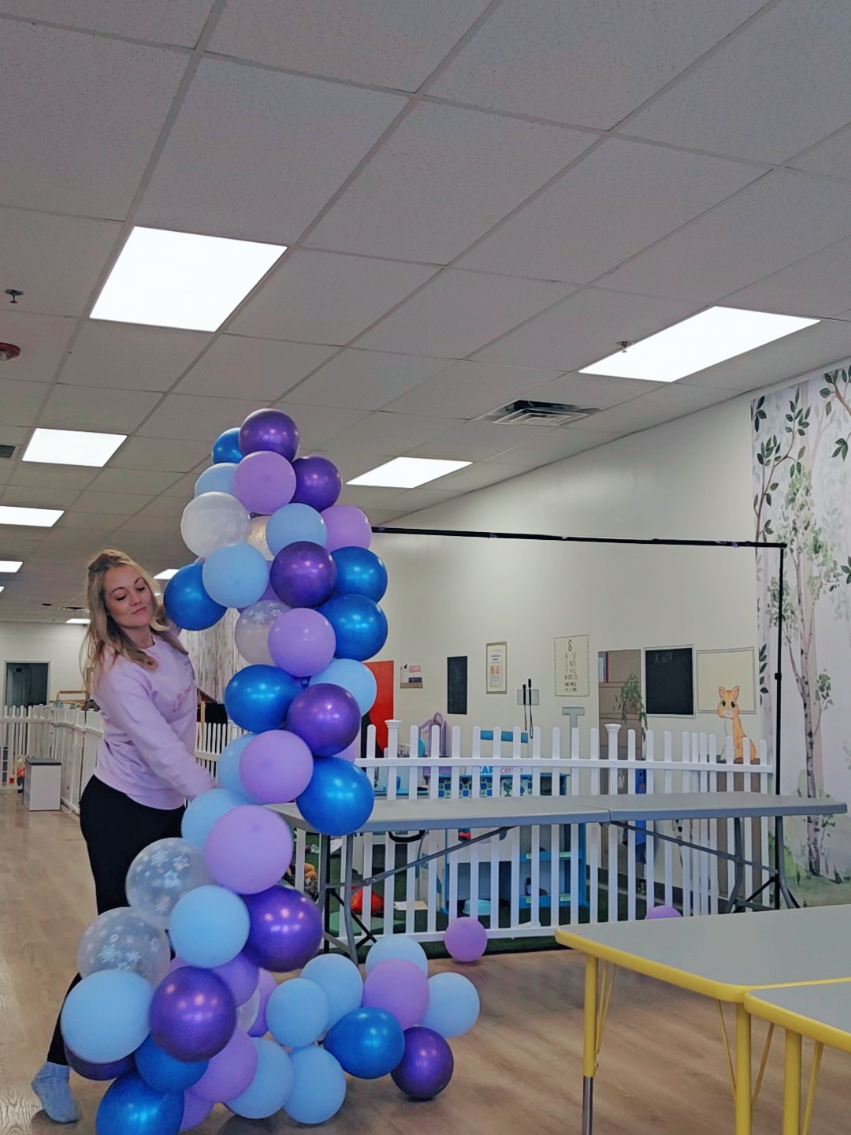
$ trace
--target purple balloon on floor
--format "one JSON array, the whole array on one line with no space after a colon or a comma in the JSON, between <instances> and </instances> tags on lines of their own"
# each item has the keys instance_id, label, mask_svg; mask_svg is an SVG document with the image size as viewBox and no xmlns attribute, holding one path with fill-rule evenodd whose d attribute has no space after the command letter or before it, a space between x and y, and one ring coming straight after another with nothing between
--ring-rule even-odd
<instances>
[{"instance_id":1,"label":"purple balloon on floor","mask_svg":"<svg viewBox=\"0 0 851 1135\"><path fill-rule=\"evenodd\" d=\"M451 1050L445 1039L431 1029L419 1026L405 1030L405 1051L401 1061L391 1073L394 1083L405 1093L414 1099L427 1100L435 1097L447 1086L453 1074L454 1060Z\"/></svg>"},{"instance_id":2,"label":"purple balloon on floor","mask_svg":"<svg viewBox=\"0 0 851 1135\"><path fill-rule=\"evenodd\" d=\"M66 1046L65 1050L68 1063L73 1070L85 1078L95 1081L105 1081L115 1079L134 1069L135 1063L133 1053L119 1060L107 1063L95 1063L84 1060Z\"/></svg>"},{"instance_id":3,"label":"purple balloon on floor","mask_svg":"<svg viewBox=\"0 0 851 1135\"><path fill-rule=\"evenodd\" d=\"M226 983L210 970L192 966L183 966L164 978L154 993L151 1003L150 1014L151 1035L155 1043L176 1059L188 1062L212 1058L225 1047L236 1026L236 1006L233 994Z\"/></svg>"},{"instance_id":4,"label":"purple balloon on floor","mask_svg":"<svg viewBox=\"0 0 851 1135\"><path fill-rule=\"evenodd\" d=\"M263 892L243 896L250 917L250 932L244 951L248 957L263 969L283 973L303 967L317 951L322 939L322 922L319 910L311 899L293 888L276 885Z\"/></svg>"},{"instance_id":5,"label":"purple balloon on floor","mask_svg":"<svg viewBox=\"0 0 851 1135\"><path fill-rule=\"evenodd\" d=\"M326 458L315 454L302 458L298 458L293 464L297 485L293 502L306 504L320 512L332 506L339 496L342 488L342 479L336 466Z\"/></svg>"},{"instance_id":6,"label":"purple balloon on floor","mask_svg":"<svg viewBox=\"0 0 851 1135\"><path fill-rule=\"evenodd\" d=\"M239 430L239 448L243 455L263 450L271 451L279 454L289 461L294 459L299 441L299 430L292 418L280 410L268 408L255 411L247 416Z\"/></svg>"},{"instance_id":7,"label":"purple balloon on floor","mask_svg":"<svg viewBox=\"0 0 851 1135\"><path fill-rule=\"evenodd\" d=\"M302 739L316 757L332 757L347 748L359 733L361 719L360 711L354 696L347 690L334 684L321 682L310 686L297 695L290 707L287 720L287 728Z\"/></svg>"},{"instance_id":8,"label":"purple balloon on floor","mask_svg":"<svg viewBox=\"0 0 851 1135\"><path fill-rule=\"evenodd\" d=\"M278 552L271 565L270 579L277 596L291 608L315 608L326 602L333 592L337 577L337 567L329 552L318 544L308 541L298 541L287 545Z\"/></svg>"},{"instance_id":9,"label":"purple balloon on floor","mask_svg":"<svg viewBox=\"0 0 851 1135\"><path fill-rule=\"evenodd\" d=\"M653 920L675 918L679 918L683 916L673 906L667 905L660 905L650 908L645 915L645 920Z\"/></svg>"}]
</instances>

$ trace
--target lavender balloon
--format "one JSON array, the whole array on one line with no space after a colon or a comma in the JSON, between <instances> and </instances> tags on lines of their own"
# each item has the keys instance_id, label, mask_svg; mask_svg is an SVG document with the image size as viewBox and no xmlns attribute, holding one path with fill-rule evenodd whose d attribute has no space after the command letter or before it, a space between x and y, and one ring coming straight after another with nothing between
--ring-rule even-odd
<instances>
[{"instance_id":1,"label":"lavender balloon","mask_svg":"<svg viewBox=\"0 0 851 1135\"><path fill-rule=\"evenodd\" d=\"M312 900L297 890L282 886L274 886L258 894L246 895L244 899L250 917L250 930L245 954L258 965L273 972L287 972L303 967L317 951L322 939L322 924L320 912Z\"/></svg>"},{"instance_id":2,"label":"lavender balloon","mask_svg":"<svg viewBox=\"0 0 851 1135\"><path fill-rule=\"evenodd\" d=\"M190 1090L184 1093L184 1111L180 1129L181 1132L187 1131L195 1127L205 1119L215 1105L212 1101L204 1100L197 1096Z\"/></svg>"},{"instance_id":3,"label":"lavender balloon","mask_svg":"<svg viewBox=\"0 0 851 1135\"><path fill-rule=\"evenodd\" d=\"M221 885L244 896L264 891L280 880L290 865L293 852L293 839L289 828L283 817L264 807L250 804L234 808L220 817L212 826L204 848L205 863L213 878Z\"/></svg>"},{"instance_id":4,"label":"lavender balloon","mask_svg":"<svg viewBox=\"0 0 851 1135\"><path fill-rule=\"evenodd\" d=\"M682 917L679 911L671 905L661 905L650 908L645 915L645 920L655 920L677 918Z\"/></svg>"},{"instance_id":5,"label":"lavender balloon","mask_svg":"<svg viewBox=\"0 0 851 1135\"><path fill-rule=\"evenodd\" d=\"M282 411L274 409L261 409L249 414L241 426L239 434L239 447L244 456L262 450L278 453L291 462L294 458L299 444L299 431L294 420Z\"/></svg>"},{"instance_id":6,"label":"lavender balloon","mask_svg":"<svg viewBox=\"0 0 851 1135\"><path fill-rule=\"evenodd\" d=\"M456 961L465 962L474 962L484 954L487 944L487 933L483 925L476 919L468 917L461 917L450 921L445 934L444 943L448 952Z\"/></svg>"},{"instance_id":7,"label":"lavender balloon","mask_svg":"<svg viewBox=\"0 0 851 1135\"><path fill-rule=\"evenodd\" d=\"M155 991L151 1002L150 1013L151 1036L154 1042L176 1059L189 1062L212 1058L224 1048L233 1033L236 1023L236 1005L232 992L221 978L209 970L191 966L184 966L175 970L162 981Z\"/></svg>"},{"instance_id":8,"label":"lavender balloon","mask_svg":"<svg viewBox=\"0 0 851 1135\"><path fill-rule=\"evenodd\" d=\"M276 665L290 674L300 678L312 676L325 668L333 659L336 646L336 637L330 622L320 613L311 609L298 608L284 612L274 620L270 629L268 641L269 651Z\"/></svg>"},{"instance_id":9,"label":"lavender balloon","mask_svg":"<svg viewBox=\"0 0 851 1135\"><path fill-rule=\"evenodd\" d=\"M252 513L269 514L289 503L296 489L296 477L290 461L279 453L261 449L248 455L236 468L233 479L233 494Z\"/></svg>"},{"instance_id":10,"label":"lavender balloon","mask_svg":"<svg viewBox=\"0 0 851 1135\"><path fill-rule=\"evenodd\" d=\"M371 527L368 519L362 511L353 505L335 505L321 512L328 531L327 550L331 552L344 547L355 547L368 548L371 541Z\"/></svg>"},{"instance_id":11,"label":"lavender balloon","mask_svg":"<svg viewBox=\"0 0 851 1135\"><path fill-rule=\"evenodd\" d=\"M193 1094L201 1099L216 1102L221 1102L232 1099L245 1091L252 1081L257 1069L257 1049L249 1036L237 1028L223 1050L211 1059L203 1076L192 1088Z\"/></svg>"},{"instance_id":12,"label":"lavender balloon","mask_svg":"<svg viewBox=\"0 0 851 1135\"><path fill-rule=\"evenodd\" d=\"M325 457L313 455L296 459L293 465L296 476L296 490L292 502L306 504L321 512L335 504L342 490L342 480L339 472L335 465Z\"/></svg>"},{"instance_id":13,"label":"lavender balloon","mask_svg":"<svg viewBox=\"0 0 851 1135\"><path fill-rule=\"evenodd\" d=\"M432 1030L422 1027L412 1027L405 1032L405 1050L402 1060L390 1074L394 1082L404 1093L415 1099L424 1100L433 1098L447 1086L453 1074L454 1060L451 1050L445 1039Z\"/></svg>"},{"instance_id":14,"label":"lavender balloon","mask_svg":"<svg viewBox=\"0 0 851 1135\"><path fill-rule=\"evenodd\" d=\"M398 957L380 963L371 970L364 983L363 1006L380 1008L394 1016L405 1031L417 1024L425 1015L429 1006L430 990L427 976L419 966L412 962Z\"/></svg>"},{"instance_id":15,"label":"lavender balloon","mask_svg":"<svg viewBox=\"0 0 851 1135\"><path fill-rule=\"evenodd\" d=\"M349 691L329 683L318 683L310 686L297 695L290 707L287 722L288 729L300 737L317 757L330 757L346 749L356 737L360 728L361 715L357 702Z\"/></svg>"},{"instance_id":16,"label":"lavender balloon","mask_svg":"<svg viewBox=\"0 0 851 1135\"><path fill-rule=\"evenodd\" d=\"M278 597L291 608L316 608L326 601L332 594L337 578L337 567L329 552L318 544L307 541L298 541L284 547L276 555L271 566L270 581Z\"/></svg>"},{"instance_id":17,"label":"lavender balloon","mask_svg":"<svg viewBox=\"0 0 851 1135\"><path fill-rule=\"evenodd\" d=\"M263 1037L269 1031L266 1016L266 1011L269 1000L278 984L272 973L262 968L259 972L258 991L260 996L257 1016L254 1022L248 1030L248 1035L257 1038Z\"/></svg>"},{"instance_id":18,"label":"lavender balloon","mask_svg":"<svg viewBox=\"0 0 851 1135\"><path fill-rule=\"evenodd\" d=\"M268 804L291 802L306 789L313 774L313 759L309 748L301 738L286 730L276 730L259 734L246 746L240 758L239 767L240 780L255 799L261 803Z\"/></svg>"},{"instance_id":19,"label":"lavender balloon","mask_svg":"<svg viewBox=\"0 0 851 1135\"><path fill-rule=\"evenodd\" d=\"M259 975L258 967L241 953L230 961L221 966L215 967L212 972L218 975L228 986L233 994L237 1007L245 1004L251 997L257 988Z\"/></svg>"}]
</instances>

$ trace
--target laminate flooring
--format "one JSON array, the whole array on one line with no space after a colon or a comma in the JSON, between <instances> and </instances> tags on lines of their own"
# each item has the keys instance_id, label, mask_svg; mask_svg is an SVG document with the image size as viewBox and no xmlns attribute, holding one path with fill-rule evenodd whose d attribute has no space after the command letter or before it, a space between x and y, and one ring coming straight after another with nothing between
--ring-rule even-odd
<instances>
[{"instance_id":1,"label":"laminate flooring","mask_svg":"<svg viewBox=\"0 0 851 1135\"><path fill-rule=\"evenodd\" d=\"M478 986L483 1016L470 1035L451 1041L456 1061L454 1079L435 1101L415 1104L402 1096L389 1078L370 1082L351 1080L343 1110L323 1128L330 1135L477 1135L571 1135L580 1132L583 960L567 950L491 956L470 967L433 961L432 972L458 967ZM74 969L77 941L96 913L86 854L76 818L67 813L28 813L17 794L0 793L0 1135L46 1135L57 1130L40 1110L28 1084L42 1062L60 1002ZM732 1101L715 1005L710 1001L622 971L617 978L597 1080L595 1132L599 1135L717 1135L733 1131ZM851 1058L826 1048L811 1135L844 1135L849 1129ZM781 1131L782 1033L777 1031L755 1117L754 1135ZM276 1135L299 1127L282 1112L268 1121L246 1122L218 1106L197 1130L203 1135ZM94 1135L96 1107L105 1087L71 1076L83 1117L69 1132ZM755 1021L755 1074L766 1030Z\"/></svg>"}]
</instances>

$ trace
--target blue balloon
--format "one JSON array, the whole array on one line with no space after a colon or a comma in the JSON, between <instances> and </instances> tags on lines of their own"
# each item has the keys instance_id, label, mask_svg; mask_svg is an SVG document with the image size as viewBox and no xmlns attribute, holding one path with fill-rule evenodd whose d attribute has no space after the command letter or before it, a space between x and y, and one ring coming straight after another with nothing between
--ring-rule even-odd
<instances>
[{"instance_id":1,"label":"blue balloon","mask_svg":"<svg viewBox=\"0 0 851 1135\"><path fill-rule=\"evenodd\" d=\"M215 788L195 798L188 806L181 821L181 833L183 838L197 847L203 848L210 830L217 819L232 809L245 804L245 798L223 788Z\"/></svg>"},{"instance_id":2,"label":"blue balloon","mask_svg":"<svg viewBox=\"0 0 851 1135\"><path fill-rule=\"evenodd\" d=\"M358 831L370 816L374 802L373 787L368 777L359 769L347 761L337 757L326 757L315 760L313 775L307 789L297 798L297 804L302 815L315 831L334 837L338 837Z\"/></svg>"},{"instance_id":3,"label":"blue balloon","mask_svg":"<svg viewBox=\"0 0 851 1135\"><path fill-rule=\"evenodd\" d=\"M224 697L226 709L231 719L240 727L255 734L280 728L295 697L303 688L301 683L284 671L274 666L258 664L249 666L236 673L227 684Z\"/></svg>"},{"instance_id":4,"label":"blue balloon","mask_svg":"<svg viewBox=\"0 0 851 1135\"><path fill-rule=\"evenodd\" d=\"M348 658L335 659L322 671L310 679L310 684L327 683L339 686L351 693L357 702L361 715L368 713L377 698L377 684L374 674L361 662Z\"/></svg>"},{"instance_id":5,"label":"blue balloon","mask_svg":"<svg viewBox=\"0 0 851 1135\"><path fill-rule=\"evenodd\" d=\"M203 564L202 579L204 588L214 601L227 607L240 608L251 606L259 600L269 586L269 564L261 552L246 541L222 546L211 552Z\"/></svg>"},{"instance_id":6,"label":"blue balloon","mask_svg":"<svg viewBox=\"0 0 851 1135\"><path fill-rule=\"evenodd\" d=\"M406 935L392 934L386 934L378 938L367 954L365 965L365 975L369 975L376 965L388 960L395 959L410 961L428 975L428 958L422 946L414 939Z\"/></svg>"},{"instance_id":7,"label":"blue balloon","mask_svg":"<svg viewBox=\"0 0 851 1135\"><path fill-rule=\"evenodd\" d=\"M463 1035L475 1024L480 1012L480 999L476 988L469 979L460 974L452 972L442 972L429 979L430 1004L420 1024L424 1027L432 1030L445 1038Z\"/></svg>"},{"instance_id":8,"label":"blue balloon","mask_svg":"<svg viewBox=\"0 0 851 1135\"><path fill-rule=\"evenodd\" d=\"M235 427L225 431L217 437L213 445L212 456L214 463L239 463L242 459L243 455L239 445L240 427Z\"/></svg>"},{"instance_id":9,"label":"blue balloon","mask_svg":"<svg viewBox=\"0 0 851 1135\"><path fill-rule=\"evenodd\" d=\"M226 964L241 951L247 940L250 926L248 912L241 898L225 887L214 885L206 885L184 894L177 903L171 915L168 929L173 950L190 966L210 968Z\"/></svg>"},{"instance_id":10,"label":"blue balloon","mask_svg":"<svg viewBox=\"0 0 851 1135\"><path fill-rule=\"evenodd\" d=\"M333 552L332 556L337 566L337 580L334 593L341 595L348 594L358 594L379 602L385 593L388 585L388 575L385 565L377 555L368 549L359 547L344 547Z\"/></svg>"},{"instance_id":11,"label":"blue balloon","mask_svg":"<svg viewBox=\"0 0 851 1135\"><path fill-rule=\"evenodd\" d=\"M374 1007L362 1007L342 1017L328 1032L323 1043L326 1050L335 1056L345 1071L361 1079L375 1079L388 1074L399 1064L405 1052L405 1037L400 1023L387 1011Z\"/></svg>"},{"instance_id":12,"label":"blue balloon","mask_svg":"<svg viewBox=\"0 0 851 1135\"><path fill-rule=\"evenodd\" d=\"M199 562L182 567L167 583L163 595L163 600L167 616L177 627L187 630L203 630L212 626L220 620L226 612L226 608L213 600L206 591L203 582L203 564Z\"/></svg>"},{"instance_id":13,"label":"blue balloon","mask_svg":"<svg viewBox=\"0 0 851 1135\"><path fill-rule=\"evenodd\" d=\"M361 595L350 594L333 597L318 609L331 624L336 634L336 657L364 661L379 652L386 641L388 630L386 617L381 609L373 600Z\"/></svg>"},{"instance_id":14,"label":"blue balloon","mask_svg":"<svg viewBox=\"0 0 851 1135\"><path fill-rule=\"evenodd\" d=\"M293 1052L290 1057L293 1073L293 1087L284 1105L284 1109L290 1117L301 1123L308 1124L322 1123L336 1114L345 1100L346 1090L345 1073L336 1058L322 1048L313 1045Z\"/></svg>"},{"instance_id":15,"label":"blue balloon","mask_svg":"<svg viewBox=\"0 0 851 1135\"><path fill-rule=\"evenodd\" d=\"M271 1040L252 1038L258 1054L257 1070L251 1084L242 1094L226 1102L228 1108L236 1114L249 1119L267 1118L280 1110L291 1093L294 1076L290 1058L279 1045Z\"/></svg>"},{"instance_id":16,"label":"blue balloon","mask_svg":"<svg viewBox=\"0 0 851 1135\"><path fill-rule=\"evenodd\" d=\"M363 979L357 966L348 958L343 955L330 953L317 955L309 961L302 971L302 978L318 985L325 993L329 1008L328 1027L333 1026L339 1019L360 1006L363 995Z\"/></svg>"},{"instance_id":17,"label":"blue balloon","mask_svg":"<svg viewBox=\"0 0 851 1135\"><path fill-rule=\"evenodd\" d=\"M134 972L116 969L96 971L83 979L67 996L61 1012L61 1029L66 1046L86 1062L107 1063L119 1060L133 1052L143 1042L149 1031L148 1019L150 1003L154 990L150 983Z\"/></svg>"},{"instance_id":18,"label":"blue balloon","mask_svg":"<svg viewBox=\"0 0 851 1135\"><path fill-rule=\"evenodd\" d=\"M160 1092L149 1086L137 1072L129 1072L117 1079L109 1088L100 1103L96 1118L96 1135L178 1135L183 1118L184 1097L182 1092Z\"/></svg>"},{"instance_id":19,"label":"blue balloon","mask_svg":"<svg viewBox=\"0 0 851 1135\"><path fill-rule=\"evenodd\" d=\"M250 802L257 803L256 799L246 790L239 775L239 763L243 750L255 737L255 733L248 733L231 742L227 745L218 758L216 768L216 776L219 786L240 799L240 803Z\"/></svg>"},{"instance_id":20,"label":"blue balloon","mask_svg":"<svg viewBox=\"0 0 851 1135\"><path fill-rule=\"evenodd\" d=\"M177 1059L159 1047L149 1035L135 1054L136 1066L141 1078L155 1091L164 1093L185 1091L198 1082L204 1074L209 1064L208 1060L185 1062Z\"/></svg>"},{"instance_id":21,"label":"blue balloon","mask_svg":"<svg viewBox=\"0 0 851 1135\"><path fill-rule=\"evenodd\" d=\"M314 543L324 547L327 541L327 528L324 520L317 510L305 504L294 503L285 505L272 514L267 521L266 538L270 550L275 555L291 543L306 541Z\"/></svg>"},{"instance_id":22,"label":"blue balloon","mask_svg":"<svg viewBox=\"0 0 851 1135\"><path fill-rule=\"evenodd\" d=\"M328 999L322 987L312 981L300 977L279 984L268 1000L266 1010L266 1020L268 1029L279 1043L291 1048L305 1047L317 1040L328 1027L330 1010Z\"/></svg>"},{"instance_id":23,"label":"blue balloon","mask_svg":"<svg viewBox=\"0 0 851 1135\"><path fill-rule=\"evenodd\" d=\"M196 481L194 491L194 496L198 496L204 493L215 491L227 493L233 495L233 483L234 473L237 467L236 463L231 461L217 463L202 472Z\"/></svg>"}]
</instances>

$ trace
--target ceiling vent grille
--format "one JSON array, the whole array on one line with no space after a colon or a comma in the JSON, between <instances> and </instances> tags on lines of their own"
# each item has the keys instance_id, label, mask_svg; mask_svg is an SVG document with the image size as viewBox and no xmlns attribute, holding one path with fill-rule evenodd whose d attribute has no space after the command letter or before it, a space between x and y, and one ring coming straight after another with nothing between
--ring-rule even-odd
<instances>
[{"instance_id":1,"label":"ceiling vent grille","mask_svg":"<svg viewBox=\"0 0 851 1135\"><path fill-rule=\"evenodd\" d=\"M520 424L537 425L550 428L562 427L584 419L598 412L600 408L585 408L568 404L521 399L513 402L484 416L483 420L506 425Z\"/></svg>"},{"instance_id":2,"label":"ceiling vent grille","mask_svg":"<svg viewBox=\"0 0 851 1135\"><path fill-rule=\"evenodd\" d=\"M16 446L3 444L0 447L0 459L11 459L14 455Z\"/></svg>"}]
</instances>

